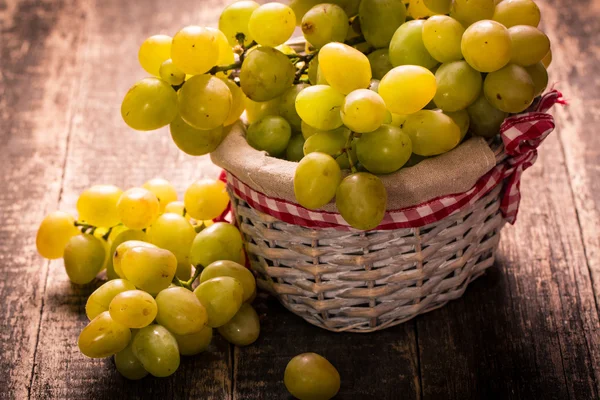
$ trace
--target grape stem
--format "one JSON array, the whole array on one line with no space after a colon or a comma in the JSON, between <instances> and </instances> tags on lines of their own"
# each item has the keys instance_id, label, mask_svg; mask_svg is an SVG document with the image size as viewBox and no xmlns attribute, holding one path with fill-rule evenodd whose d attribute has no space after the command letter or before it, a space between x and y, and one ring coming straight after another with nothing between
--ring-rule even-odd
<instances>
[{"instance_id":1,"label":"grape stem","mask_svg":"<svg viewBox=\"0 0 600 400\"><path fill-rule=\"evenodd\" d=\"M92 236L97 228L97 227L92 225L75 221L74 224L76 227L81 228L81 232L85 234L92 234Z\"/></svg>"},{"instance_id":2,"label":"grape stem","mask_svg":"<svg viewBox=\"0 0 600 400\"><path fill-rule=\"evenodd\" d=\"M174 278L173 283L174 283L179 286L183 287L191 291L193 291L193 287L192 286L193 284L200 275L203 269L203 265L197 265L195 269L194 275L193 275L189 280L185 281L180 280L176 275Z\"/></svg>"}]
</instances>

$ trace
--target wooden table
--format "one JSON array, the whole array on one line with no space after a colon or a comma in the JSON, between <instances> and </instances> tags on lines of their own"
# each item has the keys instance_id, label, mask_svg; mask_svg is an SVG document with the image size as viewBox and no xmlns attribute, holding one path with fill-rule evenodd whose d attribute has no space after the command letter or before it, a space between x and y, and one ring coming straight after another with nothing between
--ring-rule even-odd
<instances>
[{"instance_id":1,"label":"wooden table","mask_svg":"<svg viewBox=\"0 0 600 400\"><path fill-rule=\"evenodd\" d=\"M550 69L551 79L565 94L571 106L555 110L558 129L544 144L537 164L524 174L522 207L517 226L505 228L496 265L470 286L464 297L443 308L396 327L374 334L331 334L308 324L286 311L273 300L262 300L257 308L263 318L261 339L249 348L234 348L217 337L209 352L184 360L178 373L167 379L148 378L133 383L121 378L109 360L91 360L78 353L76 338L86 323L83 304L95 286L78 287L69 283L61 261L46 262L35 253L35 232L43 216L54 209L73 210L78 193L94 183L113 183L125 188L138 185L157 175L172 180L181 190L200 176L216 176L217 170L206 157L192 159L176 149L166 129L150 133L133 132L122 122L118 107L127 88L145 74L137 64L137 49L143 38L156 33L170 33L187 24L215 25L224 0L123 1L119 0L0 0L0 151L3 168L0 187L0 398L125 398L284 399L289 397L281 380L287 360L300 352L315 351L330 359L342 375L341 399L598 399L600 391L600 327L598 309L600 294L600 59L600 0L542 0L543 27L553 41L554 62Z\"/></svg>"}]
</instances>

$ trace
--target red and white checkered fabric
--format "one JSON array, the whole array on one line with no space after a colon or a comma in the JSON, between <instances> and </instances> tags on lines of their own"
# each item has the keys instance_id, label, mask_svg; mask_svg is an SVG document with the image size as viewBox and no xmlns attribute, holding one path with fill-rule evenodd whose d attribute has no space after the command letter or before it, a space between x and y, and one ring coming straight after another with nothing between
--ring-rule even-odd
<instances>
[{"instance_id":1,"label":"red and white checkered fabric","mask_svg":"<svg viewBox=\"0 0 600 400\"><path fill-rule=\"evenodd\" d=\"M387 211L382 222L375 230L388 230L421 227L438 221L470 206L506 180L505 189L501 203L501 210L508 223L515 223L520 200L520 181L523 171L532 165L537 157L537 147L555 127L553 117L546 113L555 103L564 104L561 93L553 90L546 94L526 113L515 115L506 119L502 125L500 131L507 157L479 180L471 189L463 193L445 196L408 208ZM352 230L339 213L309 210L297 204L280 199L268 197L254 190L239 180L232 173L226 172L222 177L237 196L244 200L252 207L262 212L285 222L310 228L333 228L341 230Z\"/></svg>"}]
</instances>

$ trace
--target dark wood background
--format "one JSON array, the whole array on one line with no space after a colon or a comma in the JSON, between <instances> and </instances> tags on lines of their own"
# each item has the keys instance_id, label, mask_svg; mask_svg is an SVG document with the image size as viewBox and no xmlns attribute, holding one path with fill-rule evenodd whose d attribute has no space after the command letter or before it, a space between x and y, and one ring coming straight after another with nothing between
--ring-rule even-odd
<instances>
[{"instance_id":1,"label":"dark wood background","mask_svg":"<svg viewBox=\"0 0 600 400\"><path fill-rule=\"evenodd\" d=\"M517 226L505 228L496 265L470 286L464 297L443 308L396 327L374 334L332 334L311 326L281 308L274 300L263 301L257 308L263 319L261 339L249 348L235 348L216 338L208 353L183 360L180 370L168 379L147 378L134 384L120 377L110 360L89 360L78 352L76 338L86 323L83 304L94 287L78 287L69 283L61 261L46 262L35 253L35 233L42 216L55 209L73 210L78 193L93 183L111 183L130 188L158 175L172 180L181 190L200 176L215 176L218 172L207 158L188 158L175 148L166 129L150 133L133 132L122 122L119 110L121 100L128 87L145 74L137 64L137 49L142 40L153 33L173 33L185 24L215 25L225 0L88 0L0 0L0 283L0 398L119 398L288 399L282 380L286 362L299 352L314 351L328 357L339 370L342 378L341 399L598 399L600 390L600 329L598 309L600 283L600 0L540 0L544 28L553 42L554 61L550 69L551 81L564 92L571 106L555 110L558 129L543 145L537 164L525 173L522 187L524 196Z\"/></svg>"}]
</instances>

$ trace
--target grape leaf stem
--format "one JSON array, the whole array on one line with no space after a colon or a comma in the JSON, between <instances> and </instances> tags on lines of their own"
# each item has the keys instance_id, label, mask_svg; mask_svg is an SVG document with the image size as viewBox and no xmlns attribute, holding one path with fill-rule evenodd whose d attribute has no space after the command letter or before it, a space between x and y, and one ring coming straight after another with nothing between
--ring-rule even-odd
<instances>
[{"instance_id":1,"label":"grape leaf stem","mask_svg":"<svg viewBox=\"0 0 600 400\"><path fill-rule=\"evenodd\" d=\"M174 278L173 283L174 283L179 286L183 287L191 291L193 291L193 287L192 286L193 284L200 275L204 267L201 265L196 265L194 274L189 280L185 281L180 280L176 275Z\"/></svg>"}]
</instances>

